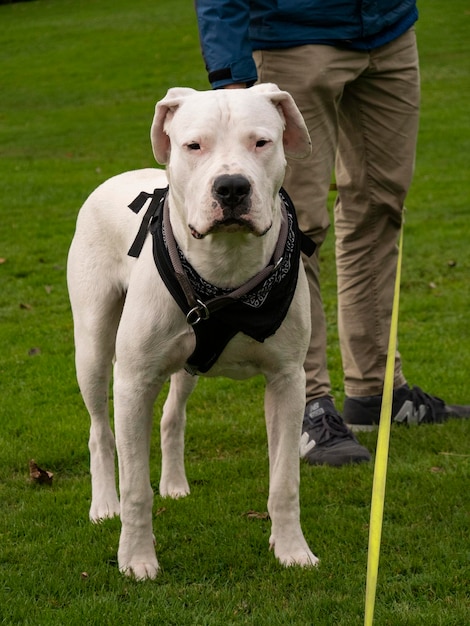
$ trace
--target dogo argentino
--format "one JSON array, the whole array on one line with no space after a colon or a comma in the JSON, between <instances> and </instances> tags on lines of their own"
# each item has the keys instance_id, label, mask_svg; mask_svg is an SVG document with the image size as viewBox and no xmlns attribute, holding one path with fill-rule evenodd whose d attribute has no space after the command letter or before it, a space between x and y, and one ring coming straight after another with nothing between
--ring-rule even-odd
<instances>
[{"instance_id":1,"label":"dogo argentino","mask_svg":"<svg viewBox=\"0 0 470 626\"><path fill-rule=\"evenodd\" d=\"M137 579L154 578L159 570L152 530L152 492L149 476L149 456L153 403L166 379L172 379L161 422L162 465L159 495L177 498L190 494L183 461L186 402L200 374L241 379L262 373L266 380L265 405L270 471L268 509L272 525L270 544L282 565L315 566L317 560L304 539L299 520L299 442L305 399L304 363L310 330L308 287L299 252L295 217L281 188L285 170L285 154L300 159L311 151L307 128L291 96L270 83L243 90L198 91L173 87L157 105L150 134L155 158L167 168L130 171L109 179L89 196L80 211L68 259L68 283L74 321L77 379L91 419L89 446L91 458L92 494L90 517L94 522L120 514L122 526L118 553L119 569ZM120 503L117 495L114 470L115 442L108 415L108 392L112 370L114 382L114 418L119 470ZM143 193L158 208L143 219L131 201ZM169 184L169 189L154 195L153 191Z\"/></svg>"}]
</instances>

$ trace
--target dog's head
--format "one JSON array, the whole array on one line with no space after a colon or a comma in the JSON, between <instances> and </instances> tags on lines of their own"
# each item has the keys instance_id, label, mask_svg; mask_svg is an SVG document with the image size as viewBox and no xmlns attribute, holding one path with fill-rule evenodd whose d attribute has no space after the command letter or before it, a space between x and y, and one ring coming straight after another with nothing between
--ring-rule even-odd
<instances>
[{"instance_id":1,"label":"dog's head","mask_svg":"<svg viewBox=\"0 0 470 626\"><path fill-rule=\"evenodd\" d=\"M186 226L194 238L200 239L211 233L245 231L261 237L272 227L274 211L278 208L277 193L283 181L286 163L285 157L302 158L309 154L311 147L308 132L303 119L291 95L272 84L262 84L246 89L235 89L200 92L186 88L171 88L164 99L157 103L151 134L153 151L157 161L166 165L171 192L176 204L184 209Z\"/></svg>"}]
</instances>

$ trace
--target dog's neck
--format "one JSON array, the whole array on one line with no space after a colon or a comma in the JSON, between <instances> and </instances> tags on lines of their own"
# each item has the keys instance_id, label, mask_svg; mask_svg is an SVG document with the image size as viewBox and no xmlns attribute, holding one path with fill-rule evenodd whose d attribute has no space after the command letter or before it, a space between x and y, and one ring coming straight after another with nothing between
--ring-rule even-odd
<instances>
[{"instance_id":1,"label":"dog's neck","mask_svg":"<svg viewBox=\"0 0 470 626\"><path fill-rule=\"evenodd\" d=\"M216 233L207 235L202 239L195 239L191 234L187 224L170 212L170 220L175 240L188 261L203 279L217 287L224 288L235 288L246 282L268 265L273 255L279 236L281 224L281 213L277 206L273 213L273 222L271 227L262 237L246 232ZM281 202L277 196L275 202ZM171 196L169 200L171 207Z\"/></svg>"}]
</instances>

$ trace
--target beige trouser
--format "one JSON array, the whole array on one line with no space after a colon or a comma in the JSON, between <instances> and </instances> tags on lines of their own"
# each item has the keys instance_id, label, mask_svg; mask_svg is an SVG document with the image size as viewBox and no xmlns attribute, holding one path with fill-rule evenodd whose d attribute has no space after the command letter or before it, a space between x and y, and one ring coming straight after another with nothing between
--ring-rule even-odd
<instances>
[{"instance_id":1,"label":"beige trouser","mask_svg":"<svg viewBox=\"0 0 470 626\"><path fill-rule=\"evenodd\" d=\"M292 94L302 112L311 136L313 147L311 156L303 160L289 160L285 186L297 209L300 226L317 244L317 254L304 260L310 285L312 324L311 344L305 365L307 376L307 401L330 394L330 384L326 359L326 323L320 294L318 248L325 238L329 226L327 196L334 169L338 191L334 211L338 297L338 327L344 375L345 392L349 397L382 394L397 258L397 244L404 202L413 175L419 112L419 69L415 33L412 29L394 41L371 52L354 51L325 45L309 45L292 48L254 52L261 82L273 82ZM395 377L395 387L406 383L397 353Z\"/></svg>"}]
</instances>

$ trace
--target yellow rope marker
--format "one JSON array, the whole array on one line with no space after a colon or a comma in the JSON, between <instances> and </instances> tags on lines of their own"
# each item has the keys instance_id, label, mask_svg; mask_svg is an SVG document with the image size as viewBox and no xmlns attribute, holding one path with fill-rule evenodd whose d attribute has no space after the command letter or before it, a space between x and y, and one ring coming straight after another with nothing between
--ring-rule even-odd
<instances>
[{"instance_id":1,"label":"yellow rope marker","mask_svg":"<svg viewBox=\"0 0 470 626\"><path fill-rule=\"evenodd\" d=\"M364 626L372 626L373 622L377 583L384 505L392 410L395 362L397 345L397 333L401 274L403 239L403 222L402 225L399 246L392 313L382 401L375 460L370 519L365 606Z\"/></svg>"}]
</instances>

